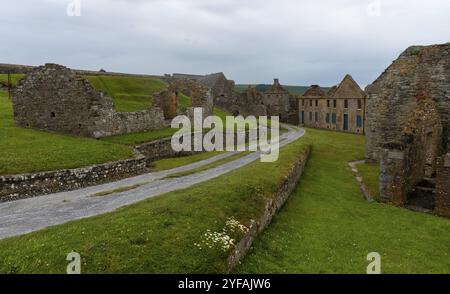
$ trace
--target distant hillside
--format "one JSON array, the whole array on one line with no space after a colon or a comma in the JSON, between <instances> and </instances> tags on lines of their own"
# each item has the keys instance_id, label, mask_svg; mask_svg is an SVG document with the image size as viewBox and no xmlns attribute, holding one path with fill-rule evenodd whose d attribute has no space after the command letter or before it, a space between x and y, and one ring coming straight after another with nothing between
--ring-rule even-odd
<instances>
[{"instance_id":1,"label":"distant hillside","mask_svg":"<svg viewBox=\"0 0 450 294\"><path fill-rule=\"evenodd\" d=\"M292 94L298 95L302 95L308 88L308 86L299 86L287 85L283 85L283 87L289 91ZM271 85L265 84L259 84L257 85L250 85L256 87L257 91L263 92L267 90L271 87ZM242 93L248 88L249 84L238 84L235 86L235 90L240 93ZM328 91L330 87L321 87L324 91Z\"/></svg>"}]
</instances>

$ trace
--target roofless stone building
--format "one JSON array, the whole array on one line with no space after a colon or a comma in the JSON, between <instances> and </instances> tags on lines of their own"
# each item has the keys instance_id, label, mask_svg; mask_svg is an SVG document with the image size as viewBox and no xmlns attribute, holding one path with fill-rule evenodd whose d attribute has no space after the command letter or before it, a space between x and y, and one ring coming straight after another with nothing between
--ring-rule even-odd
<instances>
[{"instance_id":1,"label":"roofless stone building","mask_svg":"<svg viewBox=\"0 0 450 294\"><path fill-rule=\"evenodd\" d=\"M112 99L93 87L90 82L75 72L63 66L55 64L47 64L43 66L33 68L19 83L13 94L13 104L14 116L16 124L23 127L29 127L63 133L96 138L112 135L157 129L167 126L162 108L154 107L144 111L136 112L122 113L115 110Z\"/></svg>"},{"instance_id":2,"label":"roofless stone building","mask_svg":"<svg viewBox=\"0 0 450 294\"><path fill-rule=\"evenodd\" d=\"M299 116L300 124L311 127L364 134L365 107L366 101L366 94L359 86L350 75L346 75L339 85L332 87L327 93L317 85L313 85L299 98Z\"/></svg>"},{"instance_id":3,"label":"roofless stone building","mask_svg":"<svg viewBox=\"0 0 450 294\"><path fill-rule=\"evenodd\" d=\"M430 46L414 46L407 49L385 71L375 82L366 88L368 95L366 130L366 157L370 160L380 161L381 174L380 179L381 201L401 205L419 206L450 217L450 55L450 43Z\"/></svg>"}]
</instances>

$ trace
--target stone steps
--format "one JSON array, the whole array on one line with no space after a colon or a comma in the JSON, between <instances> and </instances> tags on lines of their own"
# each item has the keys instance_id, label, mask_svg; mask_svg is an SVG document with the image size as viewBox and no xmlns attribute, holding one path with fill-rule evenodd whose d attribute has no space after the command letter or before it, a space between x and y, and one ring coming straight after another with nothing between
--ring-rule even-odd
<instances>
[{"instance_id":1,"label":"stone steps","mask_svg":"<svg viewBox=\"0 0 450 294\"><path fill-rule=\"evenodd\" d=\"M434 210L435 206L435 197L436 193L435 184L435 178L423 178L425 179L421 182L409 193L407 202L405 206L413 210L418 211L426 212Z\"/></svg>"}]
</instances>

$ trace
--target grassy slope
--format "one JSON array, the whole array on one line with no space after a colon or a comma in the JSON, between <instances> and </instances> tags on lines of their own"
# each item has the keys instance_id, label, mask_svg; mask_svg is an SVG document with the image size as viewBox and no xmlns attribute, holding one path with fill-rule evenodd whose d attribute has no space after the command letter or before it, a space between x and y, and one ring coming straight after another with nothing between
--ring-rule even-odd
<instances>
[{"instance_id":1,"label":"grassy slope","mask_svg":"<svg viewBox=\"0 0 450 294\"><path fill-rule=\"evenodd\" d=\"M278 184L288 172L294 159L301 155L306 146L301 139L280 150L280 160L274 163L255 162L247 166L207 182L189 188L146 200L104 215L72 222L22 236L0 241L0 272L35 273L64 273L67 265L66 255L73 250L79 252L82 257L82 272L87 273L111 272L162 273L207 273L224 271L226 254L217 250L201 250L193 244L200 241L207 229L218 231L222 229L227 218L232 216L246 225L260 214L268 197L275 191Z\"/></svg>"},{"instance_id":2,"label":"grassy slope","mask_svg":"<svg viewBox=\"0 0 450 294\"><path fill-rule=\"evenodd\" d=\"M182 177L196 173L197 173L211 169L222 165L232 161L236 160L249 154L250 152L246 151L244 152L238 153L228 157L219 160L200 167L191 170L180 172L167 176L166 178L171 178Z\"/></svg>"},{"instance_id":3,"label":"grassy slope","mask_svg":"<svg viewBox=\"0 0 450 294\"><path fill-rule=\"evenodd\" d=\"M254 244L253 249L237 272L257 273L365 273L368 263L365 258L369 252L380 252L382 259L381 270L385 273L450 273L450 220L424 214L412 212L401 208L377 203L369 203L364 200L359 190L354 177L347 164L348 161L364 158L363 136L307 129L307 140L313 144L313 153L299 185L279 215L274 220L269 229L260 236Z\"/></svg>"},{"instance_id":4,"label":"grassy slope","mask_svg":"<svg viewBox=\"0 0 450 294\"><path fill-rule=\"evenodd\" d=\"M380 194L379 187L379 180L380 168L379 164L368 164L364 163L366 164L359 164L357 167L358 171L359 171L363 178L363 181L369 190L369 191L371 195L374 199L378 199Z\"/></svg>"},{"instance_id":5,"label":"grassy slope","mask_svg":"<svg viewBox=\"0 0 450 294\"><path fill-rule=\"evenodd\" d=\"M117 135L103 138L100 140L113 143L129 145L132 146L147 142L149 142L164 138L171 137L178 129L165 128L163 129L155 130L144 132L140 132L121 135Z\"/></svg>"},{"instance_id":6,"label":"grassy slope","mask_svg":"<svg viewBox=\"0 0 450 294\"><path fill-rule=\"evenodd\" d=\"M152 103L152 94L161 91L166 86L164 82L160 80L152 78L125 77L123 76L86 76L86 77L96 89L108 93L111 97L113 99L116 110L120 112L131 112L144 110L150 107Z\"/></svg>"},{"instance_id":7,"label":"grassy slope","mask_svg":"<svg viewBox=\"0 0 450 294\"><path fill-rule=\"evenodd\" d=\"M11 74L11 84L14 88L16 86L18 82L24 75L22 74ZM6 74L0 74L0 85L8 86L8 75Z\"/></svg>"},{"instance_id":8,"label":"grassy slope","mask_svg":"<svg viewBox=\"0 0 450 294\"><path fill-rule=\"evenodd\" d=\"M162 159L151 163L151 170L154 171L159 171L171 169L181 166L188 165L188 164L204 160L217 155L221 153L217 151L213 151L215 152L204 152L192 155L179 157Z\"/></svg>"},{"instance_id":9,"label":"grassy slope","mask_svg":"<svg viewBox=\"0 0 450 294\"><path fill-rule=\"evenodd\" d=\"M123 159L131 157L132 153L130 149L124 146L116 145L91 139L63 135L47 132L15 127L13 120L12 109L12 103L8 100L7 95L4 91L0 91L0 174L11 174L52 170L66 168L72 168L110 161Z\"/></svg>"}]
</instances>

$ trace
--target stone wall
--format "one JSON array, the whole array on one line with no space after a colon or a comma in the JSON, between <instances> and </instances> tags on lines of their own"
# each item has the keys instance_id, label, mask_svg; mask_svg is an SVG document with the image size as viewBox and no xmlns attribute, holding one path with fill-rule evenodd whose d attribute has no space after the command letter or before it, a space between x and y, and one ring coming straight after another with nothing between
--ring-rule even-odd
<instances>
[{"instance_id":1,"label":"stone wall","mask_svg":"<svg viewBox=\"0 0 450 294\"><path fill-rule=\"evenodd\" d=\"M281 122L285 122L294 124L298 124L298 102L286 89L281 86L278 79L274 79L274 83L271 88L264 92L258 92L255 87L249 86L244 93L235 93L233 99L231 99L226 109L234 115L241 115L246 116L253 115L257 117L260 116L279 116Z\"/></svg>"},{"instance_id":2,"label":"stone wall","mask_svg":"<svg viewBox=\"0 0 450 294\"><path fill-rule=\"evenodd\" d=\"M15 200L52 193L67 191L89 186L101 184L149 172L147 167L151 162L162 159L167 158L189 155L205 151L194 151L193 146L191 151L184 151L178 152L173 150L171 144L171 137L162 139L139 145L135 147L135 155L133 159L118 161L81 168L15 175L0 176L0 202ZM248 144L248 132L241 132L246 138ZM195 139L192 133L191 137L192 147ZM234 133L234 142L236 142L238 133ZM225 132L223 140L224 143L227 135Z\"/></svg>"},{"instance_id":3,"label":"stone wall","mask_svg":"<svg viewBox=\"0 0 450 294\"><path fill-rule=\"evenodd\" d=\"M164 128L168 125L164 118L163 111L157 106L144 111L127 113L116 113L112 100L101 92L96 91L88 81L78 74L63 66L52 64L46 64L45 66L37 67L27 74L19 83L13 94L13 102L14 116L17 126L28 127L70 134L97 138L106 136Z\"/></svg>"},{"instance_id":4,"label":"stone wall","mask_svg":"<svg viewBox=\"0 0 450 294\"><path fill-rule=\"evenodd\" d=\"M90 166L91 167L44 172L39 173L4 176L0 176L0 202L22 199L40 195L72 190L113 181L141 174L147 172L147 162L144 156L137 154L134 159L125 160Z\"/></svg>"},{"instance_id":5,"label":"stone wall","mask_svg":"<svg viewBox=\"0 0 450 294\"><path fill-rule=\"evenodd\" d=\"M436 180L436 188L435 209L436 213L442 216L450 218L450 152L438 159L438 166Z\"/></svg>"},{"instance_id":6,"label":"stone wall","mask_svg":"<svg viewBox=\"0 0 450 294\"><path fill-rule=\"evenodd\" d=\"M297 185L304 170L310 155L311 147L309 146L303 155L298 158L296 162L294 162L288 174L278 186L277 190L267 203L263 212L258 220L252 222L247 233L246 233L236 245L227 260L227 271L231 272L234 267L242 260L252 244L257 235L263 231L270 223L274 216L285 203Z\"/></svg>"},{"instance_id":7,"label":"stone wall","mask_svg":"<svg viewBox=\"0 0 450 294\"><path fill-rule=\"evenodd\" d=\"M445 152L448 147L450 124L450 43L446 44L429 46L414 46L409 48L371 85L367 87L368 99L366 113L366 156L368 160L379 161L381 166L380 182L381 200L398 205L409 204L410 201L431 207L437 210L447 207L444 203L449 202L448 187L442 183L446 173L443 167L438 168L438 160ZM425 198L429 198L432 203L426 204ZM436 180L436 186L434 191L434 184ZM441 203L440 209L437 202Z\"/></svg>"},{"instance_id":8,"label":"stone wall","mask_svg":"<svg viewBox=\"0 0 450 294\"><path fill-rule=\"evenodd\" d=\"M441 45L425 46L412 46L402 53L398 59L393 62L377 80L366 88L368 95L366 114L366 158L378 161L380 147L384 142L399 141L408 119L415 109L418 101L424 99L430 99L434 101L439 112L444 134L443 147L447 146L447 139L450 135L450 43Z\"/></svg>"},{"instance_id":9,"label":"stone wall","mask_svg":"<svg viewBox=\"0 0 450 294\"><path fill-rule=\"evenodd\" d=\"M86 76L86 75L93 76L101 75L102 76L122 76L142 78L154 78L163 79L166 77L159 75L137 74L123 73L115 72L111 72L100 70L99 71L87 70L72 69L75 73ZM0 64L0 74L7 74L8 72L14 74L26 74L30 72L38 66L21 65L13 64Z\"/></svg>"}]
</instances>

